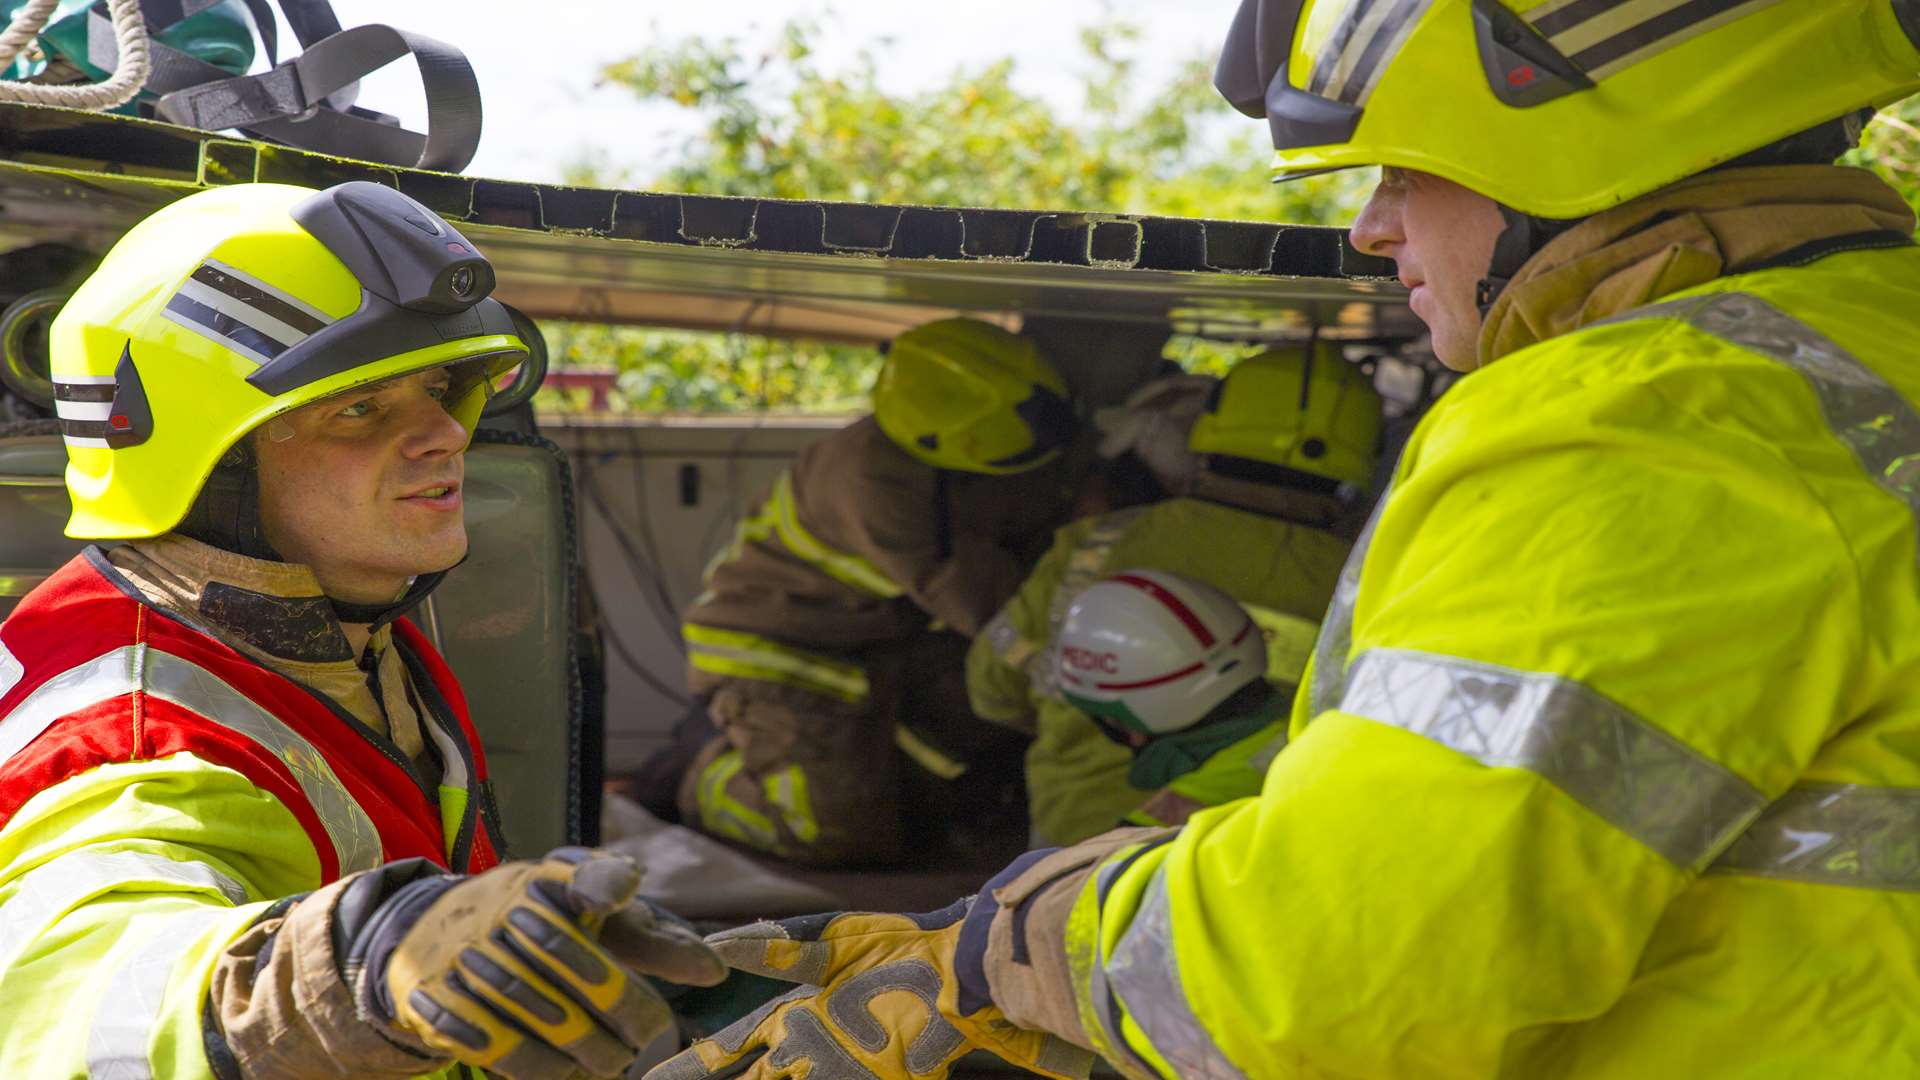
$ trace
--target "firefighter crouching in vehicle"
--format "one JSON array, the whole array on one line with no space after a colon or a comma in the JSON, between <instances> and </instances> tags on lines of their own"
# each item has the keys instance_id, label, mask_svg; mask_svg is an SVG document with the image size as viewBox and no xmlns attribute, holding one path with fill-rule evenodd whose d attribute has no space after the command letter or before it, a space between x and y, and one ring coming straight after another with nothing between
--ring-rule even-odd
<instances>
[{"instance_id":1,"label":"firefighter crouching in vehicle","mask_svg":"<svg viewBox=\"0 0 1920 1080\"><path fill-rule=\"evenodd\" d=\"M69 457L70 536L127 543L87 549L27 596L0 629L0 1076L399 1077L485 1068L515 1078L619 1074L672 1017L637 971L708 983L724 973L699 940L636 899L633 863L577 848L506 864L482 752L457 681L422 633L403 617L467 552L461 498L464 450L494 381L525 355L483 257L432 211L386 187L352 182L323 191L249 183L188 196L134 227L65 306L52 327L52 374Z\"/></svg>"},{"instance_id":2,"label":"firefighter crouching in vehicle","mask_svg":"<svg viewBox=\"0 0 1920 1080\"><path fill-rule=\"evenodd\" d=\"M1152 798L1158 785L1143 788L1128 781L1138 762L1066 701L1055 673L1060 629L1067 608L1092 582L1131 566L1171 571L1218 588L1252 611L1271 656L1267 675L1292 694L1351 543L1336 527L1373 476L1381 429L1381 400L1362 371L1325 343L1314 349L1273 350L1238 363L1222 381L1184 375L1142 388L1099 448L1117 469L1142 461L1169 498L1085 518L1064 527L1018 592L977 637L968 654L967 690L977 715L1036 736L1024 755L1033 834L1046 843L1074 843L1106 831Z\"/></svg>"},{"instance_id":3,"label":"firefighter crouching in vehicle","mask_svg":"<svg viewBox=\"0 0 1920 1080\"><path fill-rule=\"evenodd\" d=\"M1063 519L1070 495L1060 457L1075 428L1064 381L1032 342L978 320L950 319L915 328L892 342L875 388L874 414L807 447L708 568L705 591L684 616L690 688L699 703L662 759L698 747L690 767L648 768L676 788L679 818L715 835L815 865L880 864L899 860L909 847L908 818L965 817L992 808L935 810L906 794L924 779L941 792L1015 790L1022 739L973 718L966 705L964 666L966 642L1017 588L1043 539Z\"/></svg>"},{"instance_id":4,"label":"firefighter crouching in vehicle","mask_svg":"<svg viewBox=\"0 0 1920 1080\"><path fill-rule=\"evenodd\" d=\"M1059 1077L1083 1067L1044 1031L1139 1077L1899 1077L1920 1060L1920 542L1919 260L1911 208L1867 171L1830 165L1858 135L1862 111L1920 91L1920 6L1901 0L1692 5L1245 0L1216 77L1230 101L1268 120L1284 172L1379 164L1387 170L1352 232L1359 249L1394 258L1443 362L1468 374L1421 420L1328 612L1291 726L1259 797L1200 813L1179 830L1128 830L1020 862L942 916L847 915L739 930L715 942L732 964L812 985L654 1072L687 1080L770 1048L754 1076L938 1075L963 1050L980 1045ZM875 998L877 1028L850 1005L873 986L905 984L927 995Z\"/></svg>"},{"instance_id":5,"label":"firefighter crouching in vehicle","mask_svg":"<svg viewBox=\"0 0 1920 1080\"><path fill-rule=\"evenodd\" d=\"M1130 761L1125 783L1151 796L1114 825L1179 825L1198 810L1258 794L1268 763L1285 746L1287 713L1294 686L1267 682L1268 649L1253 615L1219 589L1176 574L1137 567L1105 579L1083 590L1067 609L1054 653L1056 674L1064 701L1086 715L1104 736L1127 751Z\"/></svg>"}]
</instances>

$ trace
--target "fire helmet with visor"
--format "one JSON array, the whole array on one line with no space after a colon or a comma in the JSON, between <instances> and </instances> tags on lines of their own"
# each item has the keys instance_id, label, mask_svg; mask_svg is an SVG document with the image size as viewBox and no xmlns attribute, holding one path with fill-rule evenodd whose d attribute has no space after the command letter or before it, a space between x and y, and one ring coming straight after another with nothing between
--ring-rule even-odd
<instances>
[{"instance_id":1,"label":"fire helmet with visor","mask_svg":"<svg viewBox=\"0 0 1920 1080\"><path fill-rule=\"evenodd\" d=\"M1066 382L1033 341L981 320L954 317L926 324L898 336L890 345L874 391L874 417L889 439L915 458L935 468L985 474L1012 474L1034 469L1056 459L1072 437L1076 425Z\"/></svg>"},{"instance_id":2,"label":"fire helmet with visor","mask_svg":"<svg viewBox=\"0 0 1920 1080\"><path fill-rule=\"evenodd\" d=\"M471 435L497 380L521 362L527 350L506 308L493 298L494 270L477 248L438 215L393 188L352 181L320 191L291 185L243 184L196 193L157 211L125 234L61 310L51 329L51 372L69 461L65 479L74 504L66 533L80 539L125 539L157 536L182 525L216 472L253 472L244 439L284 414L352 389L431 369L448 368L454 379L442 402Z\"/></svg>"}]
</instances>

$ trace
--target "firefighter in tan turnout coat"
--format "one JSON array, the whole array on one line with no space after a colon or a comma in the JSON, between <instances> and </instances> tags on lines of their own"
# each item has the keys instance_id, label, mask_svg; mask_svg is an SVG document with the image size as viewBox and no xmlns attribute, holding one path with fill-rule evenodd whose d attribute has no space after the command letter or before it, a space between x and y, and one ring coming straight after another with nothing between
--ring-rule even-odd
<instances>
[{"instance_id":1,"label":"firefighter in tan turnout coat","mask_svg":"<svg viewBox=\"0 0 1920 1080\"><path fill-rule=\"evenodd\" d=\"M1015 591L1070 500L1061 454L1075 427L1064 380L1030 341L983 322L954 318L916 328L893 342L875 391L874 414L804 449L709 567L705 590L684 617L690 687L704 714L690 718L698 752L675 778L679 816L707 832L799 861L817 864L883 863L899 859L908 843L907 819L944 816L903 810L915 790L954 791L980 746L1009 739L967 712L963 673L967 642ZM1003 754L1009 778L1018 774L1018 746Z\"/></svg>"}]
</instances>

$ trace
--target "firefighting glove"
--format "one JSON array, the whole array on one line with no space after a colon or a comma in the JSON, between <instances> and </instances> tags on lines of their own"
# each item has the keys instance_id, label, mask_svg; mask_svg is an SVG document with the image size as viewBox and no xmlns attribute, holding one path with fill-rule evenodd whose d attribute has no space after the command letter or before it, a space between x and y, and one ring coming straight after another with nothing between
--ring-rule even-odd
<instances>
[{"instance_id":1,"label":"firefighting glove","mask_svg":"<svg viewBox=\"0 0 1920 1080\"><path fill-rule=\"evenodd\" d=\"M640 973L684 984L709 985L724 979L727 969L690 927L638 897L639 868L623 857L577 848L561 848L539 861L511 862L472 877L439 874L426 865L393 864L367 875L342 894L334 925L336 951L363 1015L403 1045L519 1080L620 1075L649 1041L672 1025L671 1011Z\"/></svg>"},{"instance_id":2,"label":"firefighting glove","mask_svg":"<svg viewBox=\"0 0 1920 1080\"><path fill-rule=\"evenodd\" d=\"M976 899L971 897L941 911L925 914L834 913L750 925L711 936L707 942L734 969L803 984L650 1071L646 1080L703 1080L707 1078L845 1080L909 1077L939 1080L972 1048L987 1049L1017 1066L1060 1080L1079 1080L1089 1074L1091 1054L1053 1036L1017 1028L1004 1018L984 990L984 976L963 979L959 968L982 969L978 959L964 954L984 950L984 933L961 933Z\"/></svg>"}]
</instances>

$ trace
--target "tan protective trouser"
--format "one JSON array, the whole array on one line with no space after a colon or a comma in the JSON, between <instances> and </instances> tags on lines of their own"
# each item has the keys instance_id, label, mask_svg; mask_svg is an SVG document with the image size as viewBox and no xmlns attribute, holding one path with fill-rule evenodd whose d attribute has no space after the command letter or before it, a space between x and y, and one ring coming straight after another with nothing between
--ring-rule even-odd
<instances>
[{"instance_id":1,"label":"tan protective trouser","mask_svg":"<svg viewBox=\"0 0 1920 1080\"><path fill-rule=\"evenodd\" d=\"M819 866L867 866L893 864L964 809L976 780L984 797L1001 777L966 776L975 744L995 746L1008 735L970 716L964 691L964 640L952 634L924 634L835 660L857 664L866 675L868 692L858 700L772 680L694 672L694 686L720 734L699 753L681 783L678 802L684 821L709 833L801 863ZM1018 749L997 754L1011 764L983 771L1018 773Z\"/></svg>"}]
</instances>

